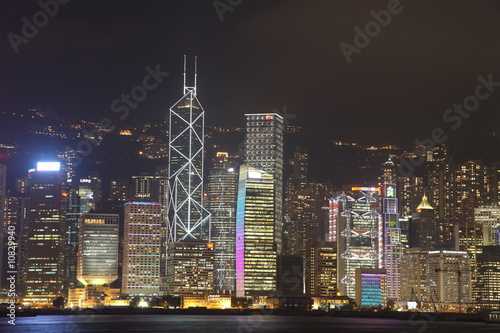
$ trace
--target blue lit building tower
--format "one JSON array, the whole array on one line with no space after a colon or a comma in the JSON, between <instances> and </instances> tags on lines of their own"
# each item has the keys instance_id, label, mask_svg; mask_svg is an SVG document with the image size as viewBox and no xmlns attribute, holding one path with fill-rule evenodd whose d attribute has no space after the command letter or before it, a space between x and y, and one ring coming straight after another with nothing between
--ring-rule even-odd
<instances>
[{"instance_id":1,"label":"blue lit building tower","mask_svg":"<svg viewBox=\"0 0 500 333\"><path fill-rule=\"evenodd\" d=\"M391 300L399 300L400 288L400 260L402 252L401 233L398 210L398 200L396 194L396 184L383 183L383 203L382 203L384 227L384 239L382 252L383 258L381 268L385 268L386 272L386 278L387 298Z\"/></svg>"},{"instance_id":2,"label":"blue lit building tower","mask_svg":"<svg viewBox=\"0 0 500 333\"><path fill-rule=\"evenodd\" d=\"M194 86L186 86L186 57L184 57L184 95L175 105L170 108L169 125L169 182L167 228L167 244L187 240L210 240L210 214L203 206L204 128L204 110L196 96L196 58L195 62L195 73Z\"/></svg>"}]
</instances>

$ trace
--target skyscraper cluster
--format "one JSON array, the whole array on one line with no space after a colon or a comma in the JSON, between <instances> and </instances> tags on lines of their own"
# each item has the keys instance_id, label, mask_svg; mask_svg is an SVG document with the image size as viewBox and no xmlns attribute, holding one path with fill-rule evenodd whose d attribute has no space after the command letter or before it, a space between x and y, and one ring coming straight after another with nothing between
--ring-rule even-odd
<instances>
[{"instance_id":1,"label":"skyscraper cluster","mask_svg":"<svg viewBox=\"0 0 500 333\"><path fill-rule=\"evenodd\" d=\"M287 126L282 115L274 112L244 114L244 148L236 152L205 144L205 110L197 97L196 64L194 82L189 86L185 73L183 95L168 111L168 162L153 173L141 173L124 179L113 175L109 182L93 171L79 178L69 152L61 153L59 161L42 161L24 177L11 182L17 190L7 191L7 168L0 163L0 221L5 235L8 228L16 228L17 283L21 304L37 307L52 306L56 299L63 298L70 307L114 306L150 302L167 297L179 297L181 306L228 307L240 304L301 309L363 308L384 307L438 311L465 311L473 309L499 309L500 271L500 246L499 165L472 160L461 163L452 161L445 146L423 147L425 164L413 174L401 174L396 156L388 156L373 182L340 186L319 182L310 168L311 152L305 146L295 146L289 160L285 158ZM5 236L0 251L1 262L6 263ZM7 274L6 265L2 264L2 277Z\"/></svg>"}]
</instances>

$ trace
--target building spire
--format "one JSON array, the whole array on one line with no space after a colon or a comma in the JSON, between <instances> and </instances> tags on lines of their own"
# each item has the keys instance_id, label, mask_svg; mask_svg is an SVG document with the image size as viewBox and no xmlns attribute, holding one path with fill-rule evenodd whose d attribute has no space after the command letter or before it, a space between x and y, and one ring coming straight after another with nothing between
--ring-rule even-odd
<instances>
[{"instance_id":1,"label":"building spire","mask_svg":"<svg viewBox=\"0 0 500 333\"><path fill-rule=\"evenodd\" d=\"M195 56L194 61L194 86L188 86L187 83L187 57L188 56L184 55L184 71L183 75L184 85L184 94L186 94L189 92L193 92L194 95L196 95L197 79L197 56Z\"/></svg>"},{"instance_id":2,"label":"building spire","mask_svg":"<svg viewBox=\"0 0 500 333\"><path fill-rule=\"evenodd\" d=\"M427 209L432 210L434 209L429 203L427 199L427 196L424 195L420 204L417 208L417 212L421 212L422 209Z\"/></svg>"}]
</instances>

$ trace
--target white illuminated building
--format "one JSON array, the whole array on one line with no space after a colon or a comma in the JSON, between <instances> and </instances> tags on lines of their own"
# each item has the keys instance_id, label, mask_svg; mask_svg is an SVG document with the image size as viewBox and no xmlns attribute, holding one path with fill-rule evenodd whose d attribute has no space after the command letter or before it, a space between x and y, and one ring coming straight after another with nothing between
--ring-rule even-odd
<instances>
[{"instance_id":1,"label":"white illuminated building","mask_svg":"<svg viewBox=\"0 0 500 333\"><path fill-rule=\"evenodd\" d=\"M131 296L159 296L159 284L161 261L161 244L162 208L161 203L147 202L129 202L125 204L124 217L123 263L122 284L122 292Z\"/></svg>"},{"instance_id":2,"label":"white illuminated building","mask_svg":"<svg viewBox=\"0 0 500 333\"><path fill-rule=\"evenodd\" d=\"M203 206L204 126L204 110L196 96L196 72L194 86L186 86L186 58L184 58L184 95L175 105L170 108L169 137L169 187L167 229L167 244L187 240L210 240L210 214Z\"/></svg>"}]
</instances>

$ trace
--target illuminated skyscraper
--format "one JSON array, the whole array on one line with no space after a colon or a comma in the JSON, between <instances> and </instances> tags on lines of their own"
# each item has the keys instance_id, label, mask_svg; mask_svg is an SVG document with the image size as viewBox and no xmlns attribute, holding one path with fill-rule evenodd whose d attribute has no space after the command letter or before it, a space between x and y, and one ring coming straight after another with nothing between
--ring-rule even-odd
<instances>
[{"instance_id":1,"label":"illuminated skyscraper","mask_svg":"<svg viewBox=\"0 0 500 333\"><path fill-rule=\"evenodd\" d=\"M162 208L161 204L150 202L129 202L125 204L124 223L123 258L122 289L123 293L134 296L159 296L159 282L161 265L161 246Z\"/></svg>"},{"instance_id":2,"label":"illuminated skyscraper","mask_svg":"<svg viewBox=\"0 0 500 333\"><path fill-rule=\"evenodd\" d=\"M29 204L27 220L28 224L28 233L26 241L25 288L24 302L37 306L52 305L52 301L59 296L64 296L64 276L65 224L67 201L66 176L62 171L59 162L38 162L36 170L29 175Z\"/></svg>"},{"instance_id":3,"label":"illuminated skyscraper","mask_svg":"<svg viewBox=\"0 0 500 333\"><path fill-rule=\"evenodd\" d=\"M387 304L386 281L386 271L383 269L378 269L356 268L356 302L360 308L380 307L379 306L385 307Z\"/></svg>"},{"instance_id":4,"label":"illuminated skyscraper","mask_svg":"<svg viewBox=\"0 0 500 333\"><path fill-rule=\"evenodd\" d=\"M65 263L65 285L69 288L75 287L78 284L77 279L77 257L79 237L79 219L81 215L93 211L99 211L102 207L102 182L100 177L96 174L92 174L86 178L78 178L68 179L68 208L66 218L66 240Z\"/></svg>"},{"instance_id":5,"label":"illuminated skyscraper","mask_svg":"<svg viewBox=\"0 0 500 333\"><path fill-rule=\"evenodd\" d=\"M277 257L275 231L275 202L274 198L276 182L271 174L243 164L240 168L236 222L236 297L257 296L267 296L276 290L276 264Z\"/></svg>"},{"instance_id":6,"label":"illuminated skyscraper","mask_svg":"<svg viewBox=\"0 0 500 333\"><path fill-rule=\"evenodd\" d=\"M475 287L476 291L476 301L481 309L500 310L500 246L496 246L484 246L480 254L477 255L477 282Z\"/></svg>"},{"instance_id":7,"label":"illuminated skyscraper","mask_svg":"<svg viewBox=\"0 0 500 333\"><path fill-rule=\"evenodd\" d=\"M89 213L81 216L80 221L79 235L78 266L78 280L85 285L95 285L110 284L118 278L118 274L119 214L101 214Z\"/></svg>"},{"instance_id":8,"label":"illuminated skyscraper","mask_svg":"<svg viewBox=\"0 0 500 333\"><path fill-rule=\"evenodd\" d=\"M215 245L213 242L190 240L186 240L181 242L170 243L168 250L166 282L167 287L166 291L168 295L177 296L197 294L210 294L214 292L215 288L214 266L215 262Z\"/></svg>"},{"instance_id":9,"label":"illuminated skyscraper","mask_svg":"<svg viewBox=\"0 0 500 333\"><path fill-rule=\"evenodd\" d=\"M473 228L474 213L474 209L482 205L492 202L494 197L491 190L491 178L490 167L479 161L471 160L456 167L454 175L455 198L453 202L456 221L460 223L460 227L464 228L468 227Z\"/></svg>"},{"instance_id":10,"label":"illuminated skyscraper","mask_svg":"<svg viewBox=\"0 0 500 333\"><path fill-rule=\"evenodd\" d=\"M193 86L186 86L186 59L184 65L184 95L175 105L170 108L169 135L169 190L167 228L167 243L177 242L185 240L210 240L210 214L203 206L203 178L204 156L204 110L197 97L196 82L196 72Z\"/></svg>"},{"instance_id":11,"label":"illuminated skyscraper","mask_svg":"<svg viewBox=\"0 0 500 333\"><path fill-rule=\"evenodd\" d=\"M383 205L382 203L384 226L383 263L381 267L385 268L387 274L386 278L387 298L391 300L398 300L400 292L400 260L402 252L401 235L401 229L399 224L398 203L396 188L396 184L385 183L383 186Z\"/></svg>"},{"instance_id":12,"label":"illuminated skyscraper","mask_svg":"<svg viewBox=\"0 0 500 333\"><path fill-rule=\"evenodd\" d=\"M444 250L440 251L430 251L427 259L426 284L430 289L427 294L429 298L434 295L434 302L436 302L440 310L446 309L450 309L462 311L472 305L472 296L471 267L468 254L464 251L451 251Z\"/></svg>"},{"instance_id":13,"label":"illuminated skyscraper","mask_svg":"<svg viewBox=\"0 0 500 333\"><path fill-rule=\"evenodd\" d=\"M427 274L427 263L428 251L423 250L420 248L410 248L405 250L400 263L400 279L401 285L400 300L406 302L420 302L425 299L430 299L434 297L433 295L428 295L428 289L426 276Z\"/></svg>"},{"instance_id":14,"label":"illuminated skyscraper","mask_svg":"<svg viewBox=\"0 0 500 333\"><path fill-rule=\"evenodd\" d=\"M105 295L109 295L113 293L119 293L119 289L111 289L109 285L118 278L119 246L119 214L99 214L90 213L81 215L79 226L79 240L77 273L77 278L84 287L81 293L79 288L72 288L69 292L72 306L89 307L105 305Z\"/></svg>"},{"instance_id":15,"label":"illuminated skyscraper","mask_svg":"<svg viewBox=\"0 0 500 333\"><path fill-rule=\"evenodd\" d=\"M476 243L477 246L500 246L500 206L496 205L491 205L489 206L483 206L479 207L474 210L474 215L475 223L479 224L479 228L483 236L479 238Z\"/></svg>"},{"instance_id":16,"label":"illuminated skyscraper","mask_svg":"<svg viewBox=\"0 0 500 333\"><path fill-rule=\"evenodd\" d=\"M397 169L394 163L391 159L391 155L387 161L383 163L382 168L382 174L379 180L379 185L381 186L385 183L396 183L397 181Z\"/></svg>"},{"instance_id":17,"label":"illuminated skyscraper","mask_svg":"<svg viewBox=\"0 0 500 333\"><path fill-rule=\"evenodd\" d=\"M412 217L410 225L410 247L419 247L425 250L430 250L436 247L438 238L436 221L434 217L434 208L429 203L425 195Z\"/></svg>"},{"instance_id":18,"label":"illuminated skyscraper","mask_svg":"<svg viewBox=\"0 0 500 333\"><path fill-rule=\"evenodd\" d=\"M379 195L380 189L373 187L355 187L351 189L353 194L343 193L331 199L329 209L329 233L328 237L330 242L337 242L337 247L339 256L338 263L338 281L339 291L344 295L355 298L355 272L357 268L378 268L382 265L383 259L383 220L379 210L380 202ZM354 193L358 193L358 199L353 198Z\"/></svg>"},{"instance_id":19,"label":"illuminated skyscraper","mask_svg":"<svg viewBox=\"0 0 500 333\"><path fill-rule=\"evenodd\" d=\"M282 253L283 206L283 117L276 113L263 114L262 112L257 114L246 114L246 134L244 156L245 163L249 166L266 172L272 175L276 184L274 190L274 202L275 236L278 254Z\"/></svg>"},{"instance_id":20,"label":"illuminated skyscraper","mask_svg":"<svg viewBox=\"0 0 500 333\"><path fill-rule=\"evenodd\" d=\"M449 161L444 161L432 165L428 173L428 178L427 183L432 185L429 189L429 199L435 208L434 216L436 220L438 233L438 243L447 247L453 247L453 240L454 226L457 222L457 211L456 206L457 202L455 192L455 183L454 179L455 175L454 171L455 165ZM424 194L423 191L418 198L418 203ZM411 213L413 213L416 205L411 206Z\"/></svg>"},{"instance_id":21,"label":"illuminated skyscraper","mask_svg":"<svg viewBox=\"0 0 500 333\"><path fill-rule=\"evenodd\" d=\"M211 214L212 239L215 243L215 249L216 289L218 293L234 293L235 289L235 257L236 229L236 209L238 189L238 174L239 168L238 163L234 160L230 160L228 153L218 152L214 160L214 165L209 174L208 179L206 207Z\"/></svg>"},{"instance_id":22,"label":"illuminated skyscraper","mask_svg":"<svg viewBox=\"0 0 500 333\"><path fill-rule=\"evenodd\" d=\"M333 243L327 244L318 247L319 255L318 269L317 280L317 285L318 285L316 294L309 294L312 295L316 295L322 297L329 297L336 296L338 291L337 278L337 250Z\"/></svg>"}]
</instances>

